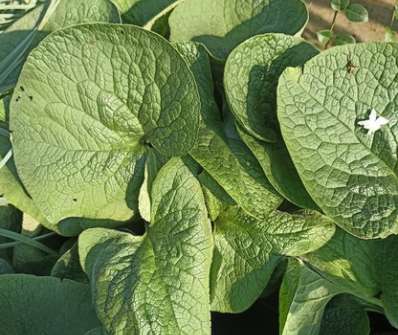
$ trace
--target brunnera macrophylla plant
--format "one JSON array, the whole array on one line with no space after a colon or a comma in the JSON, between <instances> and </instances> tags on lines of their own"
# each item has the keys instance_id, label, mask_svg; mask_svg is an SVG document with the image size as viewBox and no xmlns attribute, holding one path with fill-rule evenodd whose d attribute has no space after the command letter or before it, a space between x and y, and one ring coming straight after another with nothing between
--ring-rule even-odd
<instances>
[{"instance_id":1,"label":"brunnera macrophylla plant","mask_svg":"<svg viewBox=\"0 0 398 335\"><path fill-rule=\"evenodd\" d=\"M212 1L104 1L43 1L6 24L0 39L0 91L1 104L0 115L0 312L2 323L0 334L113 334L211 334L211 312L241 313L278 287L280 334L370 334L368 311L384 314L393 327L398 327L398 301L397 222L396 111L398 46L392 43L374 43L342 46L322 52L300 37L309 17L306 6L300 0L249 2L220 0Z\"/></svg>"}]
</instances>

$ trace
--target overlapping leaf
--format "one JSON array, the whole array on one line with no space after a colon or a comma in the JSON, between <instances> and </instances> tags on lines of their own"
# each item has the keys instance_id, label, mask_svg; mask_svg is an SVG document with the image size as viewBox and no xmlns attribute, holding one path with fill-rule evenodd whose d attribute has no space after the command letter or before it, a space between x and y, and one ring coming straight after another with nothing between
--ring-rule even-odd
<instances>
[{"instance_id":1,"label":"overlapping leaf","mask_svg":"<svg viewBox=\"0 0 398 335\"><path fill-rule=\"evenodd\" d=\"M295 262L291 262L289 266L281 287L280 296L280 333L283 335L321 335L332 334L355 335L369 335L369 321L365 310L366 304L355 298L351 295L341 294L346 291L341 287L323 277L317 272Z\"/></svg>"},{"instance_id":2,"label":"overlapping leaf","mask_svg":"<svg viewBox=\"0 0 398 335\"><path fill-rule=\"evenodd\" d=\"M122 335L157 333L166 334L210 334L209 277L212 248L211 232L203 197L199 183L186 166L179 159L172 159L160 171L152 186L151 223L146 234L140 237L107 229L90 229L82 233L79 238L79 252L82 264L90 279L98 315L108 333Z\"/></svg>"},{"instance_id":3,"label":"overlapping leaf","mask_svg":"<svg viewBox=\"0 0 398 335\"><path fill-rule=\"evenodd\" d=\"M314 212L292 214L275 211L265 220L256 220L236 207L231 207L220 215L215 224L214 238L215 242L215 249L213 258L211 284L212 294L212 309L221 312L240 312L250 307L260 295L266 286L282 255L291 256L298 256L317 249L323 245L334 235L334 225L332 221Z\"/></svg>"},{"instance_id":4,"label":"overlapping leaf","mask_svg":"<svg viewBox=\"0 0 398 335\"><path fill-rule=\"evenodd\" d=\"M332 218L344 229L362 238L371 238L384 237L398 232L397 217L398 196L397 161L396 151L397 145L397 105L395 97L398 90L396 83L398 48L394 43L371 43L337 47L323 53L307 62L303 70L296 68L287 69L280 79L278 93L278 114L283 136L291 156L302 180L310 195L326 214ZM373 108L378 115L388 119L389 123L374 133L370 133L360 125L358 121L367 120Z\"/></svg>"},{"instance_id":5,"label":"overlapping leaf","mask_svg":"<svg viewBox=\"0 0 398 335\"><path fill-rule=\"evenodd\" d=\"M174 11L170 17L171 41L187 41L191 40L203 43L216 58L225 59L233 48L251 36L268 32L279 32L293 35L301 31L308 19L308 12L303 2L299 0L270 0L252 1L230 0L184 0Z\"/></svg>"},{"instance_id":6,"label":"overlapping leaf","mask_svg":"<svg viewBox=\"0 0 398 335\"><path fill-rule=\"evenodd\" d=\"M317 208L305 190L280 135L279 125L277 121L276 110L276 93L279 76L287 66L300 66L319 52L314 47L300 38L279 34L266 34L253 37L240 45L229 55L226 65L224 80L227 99L233 113L238 123L243 129L239 132L242 139L257 158L270 182L276 190L293 203L305 208Z\"/></svg>"},{"instance_id":7,"label":"overlapping leaf","mask_svg":"<svg viewBox=\"0 0 398 335\"><path fill-rule=\"evenodd\" d=\"M127 220L136 212L138 192L143 176L144 159L148 150L157 150L165 156L182 155L189 151L195 143L200 122L200 102L197 87L192 74L183 59L165 40L154 34L133 26L92 24L73 27L52 34L35 49L27 60L11 105L11 128L13 132L13 147L19 176L38 207L55 229L66 235L75 235L82 229L79 220L57 225L61 219L72 217L83 217L87 219L110 219L118 221Z\"/></svg>"}]
</instances>

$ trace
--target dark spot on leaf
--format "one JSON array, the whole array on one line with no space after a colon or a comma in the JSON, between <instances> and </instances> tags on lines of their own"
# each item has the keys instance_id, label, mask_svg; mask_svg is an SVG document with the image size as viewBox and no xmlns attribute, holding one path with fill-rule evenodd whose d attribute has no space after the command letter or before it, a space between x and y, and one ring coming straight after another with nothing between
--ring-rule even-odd
<instances>
[{"instance_id":1,"label":"dark spot on leaf","mask_svg":"<svg viewBox=\"0 0 398 335\"><path fill-rule=\"evenodd\" d=\"M77 202L77 199L75 198L72 199L74 200L72 201Z\"/></svg>"},{"instance_id":2,"label":"dark spot on leaf","mask_svg":"<svg viewBox=\"0 0 398 335\"><path fill-rule=\"evenodd\" d=\"M144 141L144 145L149 146L147 147L153 148L153 145L148 141Z\"/></svg>"},{"instance_id":3,"label":"dark spot on leaf","mask_svg":"<svg viewBox=\"0 0 398 335\"><path fill-rule=\"evenodd\" d=\"M33 99L33 96L29 96L29 98L32 102Z\"/></svg>"},{"instance_id":4,"label":"dark spot on leaf","mask_svg":"<svg viewBox=\"0 0 398 335\"><path fill-rule=\"evenodd\" d=\"M21 97L22 96L17 96L16 100L14 101L19 102L21 98Z\"/></svg>"},{"instance_id":5,"label":"dark spot on leaf","mask_svg":"<svg viewBox=\"0 0 398 335\"><path fill-rule=\"evenodd\" d=\"M20 90L23 92L25 90L23 86L20 86Z\"/></svg>"},{"instance_id":6,"label":"dark spot on leaf","mask_svg":"<svg viewBox=\"0 0 398 335\"><path fill-rule=\"evenodd\" d=\"M346 66L347 71L349 74L353 73L354 69L355 71L356 66L350 61L349 61Z\"/></svg>"}]
</instances>

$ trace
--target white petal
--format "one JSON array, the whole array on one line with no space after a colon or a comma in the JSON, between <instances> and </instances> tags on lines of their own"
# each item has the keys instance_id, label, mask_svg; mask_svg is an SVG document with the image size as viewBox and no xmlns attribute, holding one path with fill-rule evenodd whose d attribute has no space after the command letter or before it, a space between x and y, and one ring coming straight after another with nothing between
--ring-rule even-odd
<instances>
[{"instance_id":1,"label":"white petal","mask_svg":"<svg viewBox=\"0 0 398 335\"><path fill-rule=\"evenodd\" d=\"M385 125L389 123L389 120L381 116L377 119L377 123L380 125Z\"/></svg>"},{"instance_id":2,"label":"white petal","mask_svg":"<svg viewBox=\"0 0 398 335\"><path fill-rule=\"evenodd\" d=\"M369 116L369 121L376 121L377 117L377 113L375 109L372 109L372 110Z\"/></svg>"}]
</instances>

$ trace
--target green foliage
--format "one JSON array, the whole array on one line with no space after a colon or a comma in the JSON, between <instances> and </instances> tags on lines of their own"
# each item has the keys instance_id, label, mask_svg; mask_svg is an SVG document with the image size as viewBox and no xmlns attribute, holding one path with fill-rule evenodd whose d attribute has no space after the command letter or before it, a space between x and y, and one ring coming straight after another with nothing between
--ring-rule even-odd
<instances>
[{"instance_id":1,"label":"green foliage","mask_svg":"<svg viewBox=\"0 0 398 335\"><path fill-rule=\"evenodd\" d=\"M0 275L0 289L2 298L0 301L0 311L2 318L1 334L17 335L24 334L28 335L47 334L58 334L62 335L79 334L84 335L87 331L100 325L90 302L90 291L88 285L66 280L61 280L51 277L38 277L29 275L17 274L8 274L4 275Z\"/></svg>"},{"instance_id":2,"label":"green foliage","mask_svg":"<svg viewBox=\"0 0 398 335\"><path fill-rule=\"evenodd\" d=\"M365 7L359 4L353 3L349 0L330 0L330 7L335 11L332 23L330 29L322 30L317 32L317 38L319 43L321 47L325 49L331 46L338 46L348 44L352 44L356 43L356 39L353 35L345 33L336 33L334 30L337 18L340 13L343 13L349 21L354 22L367 22L369 19L368 11Z\"/></svg>"},{"instance_id":3,"label":"green foliage","mask_svg":"<svg viewBox=\"0 0 398 335\"><path fill-rule=\"evenodd\" d=\"M369 20L368 13L367 9L363 6L359 4L351 4L346 8L344 9L344 13L348 20L352 21L353 22L366 22Z\"/></svg>"},{"instance_id":4,"label":"green foliage","mask_svg":"<svg viewBox=\"0 0 398 335\"><path fill-rule=\"evenodd\" d=\"M113 0L4 0L0 8L0 335L139 335L212 334L212 313L241 313L259 300L272 305L278 287L280 335L366 335L372 332L368 311L383 314L393 327L398 328L398 240L398 169L397 143L398 48L396 43L356 43L350 32L335 32L336 20L340 14L355 22L368 21L367 9L348 0L332 0L330 4L334 14L331 27L316 33L323 52L300 37L308 20L308 1L294 0ZM396 39L392 24L385 39L392 42ZM275 315L264 310L264 317L272 319Z\"/></svg>"}]
</instances>

